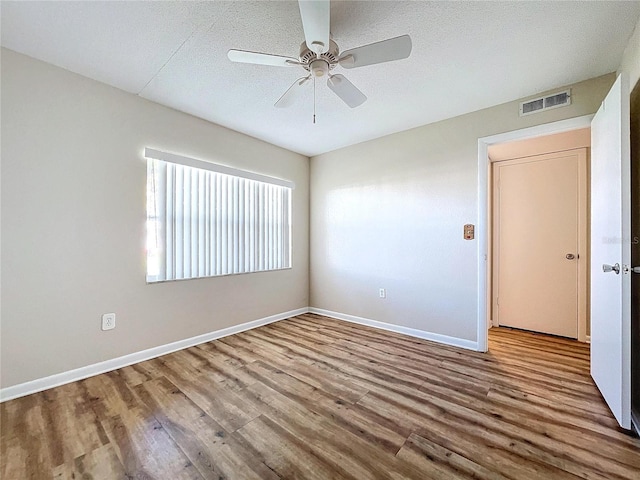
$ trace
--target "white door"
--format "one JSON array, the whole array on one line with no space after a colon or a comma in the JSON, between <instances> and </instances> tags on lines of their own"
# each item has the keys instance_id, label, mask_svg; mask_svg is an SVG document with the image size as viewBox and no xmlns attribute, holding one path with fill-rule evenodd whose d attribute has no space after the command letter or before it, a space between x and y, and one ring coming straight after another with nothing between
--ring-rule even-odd
<instances>
[{"instance_id":1,"label":"white door","mask_svg":"<svg viewBox=\"0 0 640 480\"><path fill-rule=\"evenodd\" d=\"M572 150L494 163L494 269L495 281L494 316L501 325L573 338L577 338L579 318L586 327L586 271L582 265L586 263L587 219L586 215L587 165L586 148Z\"/></svg>"},{"instance_id":2,"label":"white door","mask_svg":"<svg viewBox=\"0 0 640 480\"><path fill-rule=\"evenodd\" d=\"M631 429L631 356L630 279L629 267L631 251L630 212L630 116L628 82L624 74L618 78L592 121L591 202L591 374L603 396L620 425L627 429Z\"/></svg>"}]
</instances>

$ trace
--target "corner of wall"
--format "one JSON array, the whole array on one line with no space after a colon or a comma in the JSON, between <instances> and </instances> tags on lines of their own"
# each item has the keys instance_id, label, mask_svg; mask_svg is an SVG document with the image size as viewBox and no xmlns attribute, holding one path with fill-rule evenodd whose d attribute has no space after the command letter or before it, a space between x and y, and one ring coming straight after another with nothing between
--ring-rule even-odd
<instances>
[{"instance_id":1,"label":"corner of wall","mask_svg":"<svg viewBox=\"0 0 640 480\"><path fill-rule=\"evenodd\" d=\"M637 23L624 51L620 65L616 73L619 75L620 73L625 72L629 75L629 80L630 90L634 91L634 87L640 80L640 17Z\"/></svg>"}]
</instances>

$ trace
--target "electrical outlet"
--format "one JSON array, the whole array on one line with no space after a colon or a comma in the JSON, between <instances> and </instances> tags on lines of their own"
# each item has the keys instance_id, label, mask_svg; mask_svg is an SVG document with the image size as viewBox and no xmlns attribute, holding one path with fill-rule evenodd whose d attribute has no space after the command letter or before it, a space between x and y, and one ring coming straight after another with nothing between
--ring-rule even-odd
<instances>
[{"instance_id":1,"label":"electrical outlet","mask_svg":"<svg viewBox=\"0 0 640 480\"><path fill-rule=\"evenodd\" d=\"M382 298L386 298L386 289L382 288L380 288L379 291L379 297Z\"/></svg>"},{"instance_id":2,"label":"electrical outlet","mask_svg":"<svg viewBox=\"0 0 640 480\"><path fill-rule=\"evenodd\" d=\"M116 318L116 314L114 313L108 313L102 315L102 331L114 329L115 327Z\"/></svg>"}]
</instances>

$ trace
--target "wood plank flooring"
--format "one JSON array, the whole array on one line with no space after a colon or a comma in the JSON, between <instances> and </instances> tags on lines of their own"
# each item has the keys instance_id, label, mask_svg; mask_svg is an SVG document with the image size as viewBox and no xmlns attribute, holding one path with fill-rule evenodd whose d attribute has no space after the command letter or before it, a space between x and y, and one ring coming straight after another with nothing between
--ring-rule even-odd
<instances>
[{"instance_id":1,"label":"wood plank flooring","mask_svg":"<svg viewBox=\"0 0 640 480\"><path fill-rule=\"evenodd\" d=\"M640 440L620 431L589 376L589 346L569 340L500 328L490 330L490 353L482 354L318 316L309 313L94 377L1 404L1 479L8 479L355 479L640 479Z\"/></svg>"}]
</instances>

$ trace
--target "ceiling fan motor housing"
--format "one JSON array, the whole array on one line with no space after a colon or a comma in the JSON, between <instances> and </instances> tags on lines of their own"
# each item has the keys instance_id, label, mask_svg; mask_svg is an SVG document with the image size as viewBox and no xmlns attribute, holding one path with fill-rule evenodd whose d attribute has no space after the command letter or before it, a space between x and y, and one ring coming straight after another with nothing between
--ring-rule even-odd
<instances>
[{"instance_id":1,"label":"ceiling fan motor housing","mask_svg":"<svg viewBox=\"0 0 640 480\"><path fill-rule=\"evenodd\" d=\"M318 76L323 76L331 70L338 64L339 52L338 45L333 40L329 40L329 50L319 55L319 59L315 52L308 48L306 42L302 43L300 48L299 61L306 70Z\"/></svg>"}]
</instances>

